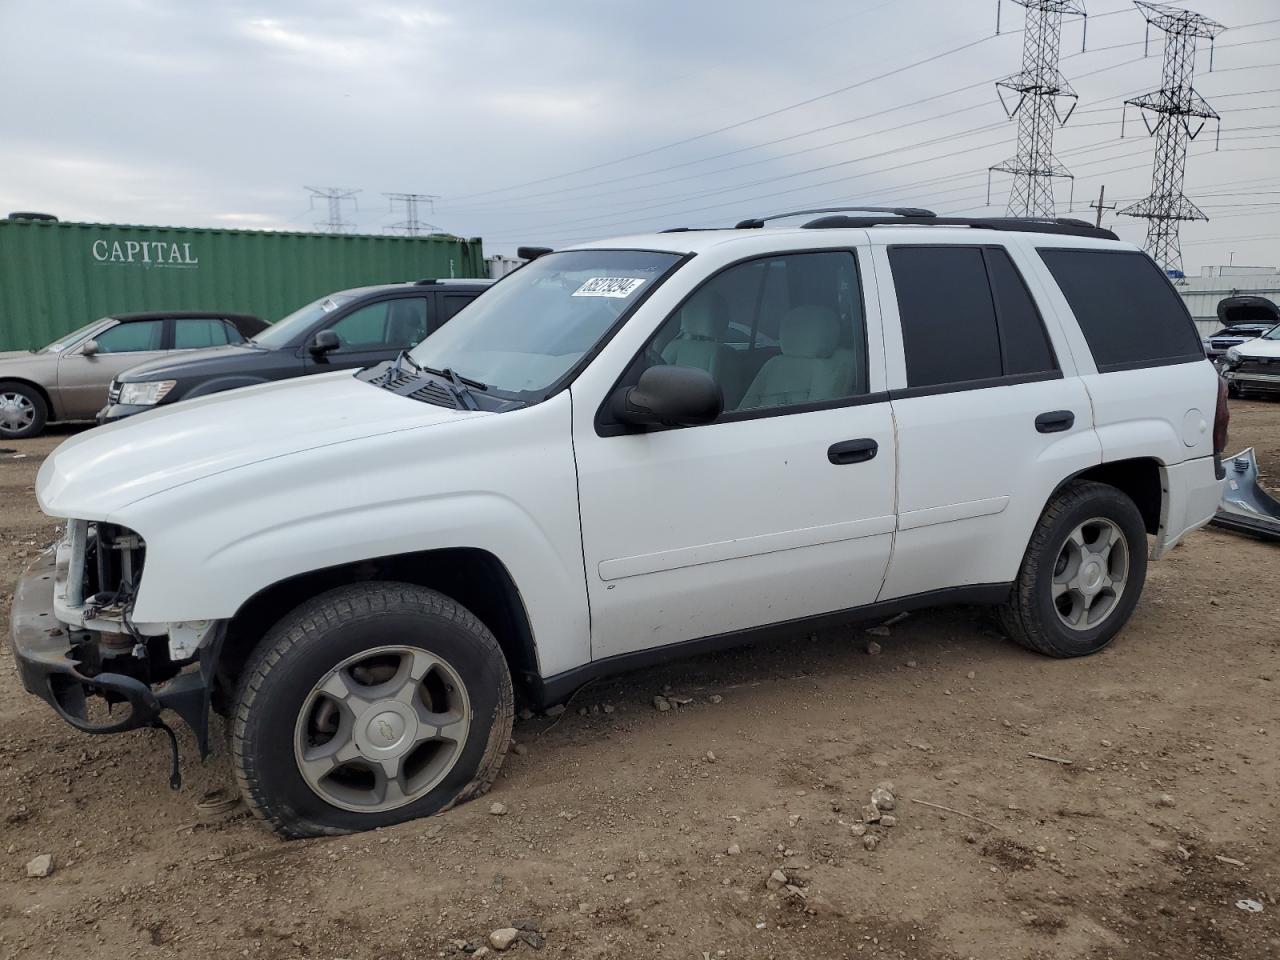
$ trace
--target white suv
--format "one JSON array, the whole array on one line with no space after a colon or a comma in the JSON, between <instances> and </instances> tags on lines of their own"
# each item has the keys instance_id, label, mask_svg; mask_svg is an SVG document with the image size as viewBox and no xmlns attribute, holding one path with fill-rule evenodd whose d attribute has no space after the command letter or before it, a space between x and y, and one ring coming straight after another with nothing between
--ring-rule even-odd
<instances>
[{"instance_id":1,"label":"white suv","mask_svg":"<svg viewBox=\"0 0 1280 960\"><path fill-rule=\"evenodd\" d=\"M555 704L591 677L779 631L791 632L938 603L998 604L1010 638L1052 657L1087 655L1110 643L1138 603L1148 562L1211 518L1219 501L1226 393L1177 294L1149 257L1078 221L950 221L913 211L827 216L797 228L679 231L594 243L545 255L497 283L454 321L393 363L212 395L84 433L65 442L41 467L36 494L45 513L68 519L67 536L20 583L13 609L13 642L24 683L76 727L98 733L162 724L162 710L175 710L207 749L209 707L228 713L235 766L246 801L281 834L294 837L364 829L437 812L486 790L507 751L516 696L532 706ZM130 706L105 715L98 698Z\"/></svg>"}]
</instances>

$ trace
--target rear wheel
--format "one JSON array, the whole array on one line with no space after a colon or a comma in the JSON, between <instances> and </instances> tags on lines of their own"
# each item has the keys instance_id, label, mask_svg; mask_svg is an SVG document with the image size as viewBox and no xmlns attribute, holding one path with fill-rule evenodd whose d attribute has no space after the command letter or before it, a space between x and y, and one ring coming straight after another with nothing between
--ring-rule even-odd
<instances>
[{"instance_id":1,"label":"rear wheel","mask_svg":"<svg viewBox=\"0 0 1280 960\"><path fill-rule=\"evenodd\" d=\"M0 382L0 439L23 439L39 435L47 424L48 406L40 392L28 384L17 382Z\"/></svg>"},{"instance_id":2,"label":"rear wheel","mask_svg":"<svg viewBox=\"0 0 1280 960\"><path fill-rule=\"evenodd\" d=\"M1145 579L1147 556L1146 532L1142 517L1133 501L1117 488L1094 482L1072 482L1047 505L1034 532L1009 601L1001 610L1001 619L1012 640L1051 657L1071 657L1092 654L1107 646L1128 620L1139 599Z\"/></svg>"},{"instance_id":3,"label":"rear wheel","mask_svg":"<svg viewBox=\"0 0 1280 960\"><path fill-rule=\"evenodd\" d=\"M368 830L435 813L487 790L499 770L510 736L513 708L511 680L503 654L491 632L470 613L443 594L410 584L374 582L339 588L303 604L270 631L247 666L240 685L232 723L232 754L241 788L251 808L287 838Z\"/></svg>"}]
</instances>

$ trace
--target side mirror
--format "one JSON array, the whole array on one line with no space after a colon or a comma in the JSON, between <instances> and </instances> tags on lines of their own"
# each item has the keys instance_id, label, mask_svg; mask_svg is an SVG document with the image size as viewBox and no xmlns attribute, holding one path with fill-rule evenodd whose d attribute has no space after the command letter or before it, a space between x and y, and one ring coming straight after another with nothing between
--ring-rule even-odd
<instances>
[{"instance_id":1,"label":"side mirror","mask_svg":"<svg viewBox=\"0 0 1280 960\"><path fill-rule=\"evenodd\" d=\"M323 330L316 333L308 349L312 355L319 357L337 350L341 344L338 336L333 330Z\"/></svg>"},{"instance_id":2,"label":"side mirror","mask_svg":"<svg viewBox=\"0 0 1280 960\"><path fill-rule=\"evenodd\" d=\"M94 357L99 351L99 345L96 339L90 339L83 344L80 351L83 356L88 357Z\"/></svg>"},{"instance_id":3,"label":"side mirror","mask_svg":"<svg viewBox=\"0 0 1280 960\"><path fill-rule=\"evenodd\" d=\"M658 364L645 370L634 387L621 387L613 394L612 409L615 417L622 423L637 426L645 425L690 426L711 423L719 417L723 409L723 395L721 389L709 373L701 369Z\"/></svg>"}]
</instances>

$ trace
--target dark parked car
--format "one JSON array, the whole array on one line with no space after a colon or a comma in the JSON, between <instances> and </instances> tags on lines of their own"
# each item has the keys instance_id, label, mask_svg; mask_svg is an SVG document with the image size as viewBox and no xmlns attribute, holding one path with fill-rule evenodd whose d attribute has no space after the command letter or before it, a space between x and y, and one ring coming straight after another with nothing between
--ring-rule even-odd
<instances>
[{"instance_id":1,"label":"dark parked car","mask_svg":"<svg viewBox=\"0 0 1280 960\"><path fill-rule=\"evenodd\" d=\"M162 358L172 364L176 350L184 357L196 349L239 343L265 329L267 325L257 317L238 314L187 311L119 314L103 317L61 337L37 351L23 351L0 354L0 440L38 436L48 421L92 420L110 383L118 374L141 363Z\"/></svg>"},{"instance_id":2,"label":"dark parked car","mask_svg":"<svg viewBox=\"0 0 1280 960\"><path fill-rule=\"evenodd\" d=\"M412 348L487 289L491 280L431 280L356 288L330 294L295 311L244 343L142 364L123 373L110 384L106 406L98 414L99 423L117 420L166 404L238 388L305 375L367 366L395 358L401 350Z\"/></svg>"}]
</instances>

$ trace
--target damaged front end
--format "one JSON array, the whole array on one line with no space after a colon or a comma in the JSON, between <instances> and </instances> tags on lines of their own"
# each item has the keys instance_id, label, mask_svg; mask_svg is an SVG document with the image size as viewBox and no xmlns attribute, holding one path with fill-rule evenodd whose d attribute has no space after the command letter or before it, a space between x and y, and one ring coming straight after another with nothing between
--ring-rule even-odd
<instances>
[{"instance_id":1,"label":"damaged front end","mask_svg":"<svg viewBox=\"0 0 1280 960\"><path fill-rule=\"evenodd\" d=\"M1248 448L1226 461L1227 482L1221 504L1211 523L1216 526L1275 542L1280 542L1280 503L1261 486L1254 448Z\"/></svg>"},{"instance_id":2,"label":"damaged front end","mask_svg":"<svg viewBox=\"0 0 1280 960\"><path fill-rule=\"evenodd\" d=\"M146 561L146 544L136 532L114 524L71 519L64 539L41 555L18 584L13 601L11 631L14 654L24 687L50 704L65 721L80 730L103 735L152 726L168 733L174 761L171 785L179 785L176 738L161 716L166 708L175 711L193 730L202 756L207 755L209 702L214 668L226 628L222 621L165 624L135 623L130 614Z\"/></svg>"}]
</instances>

